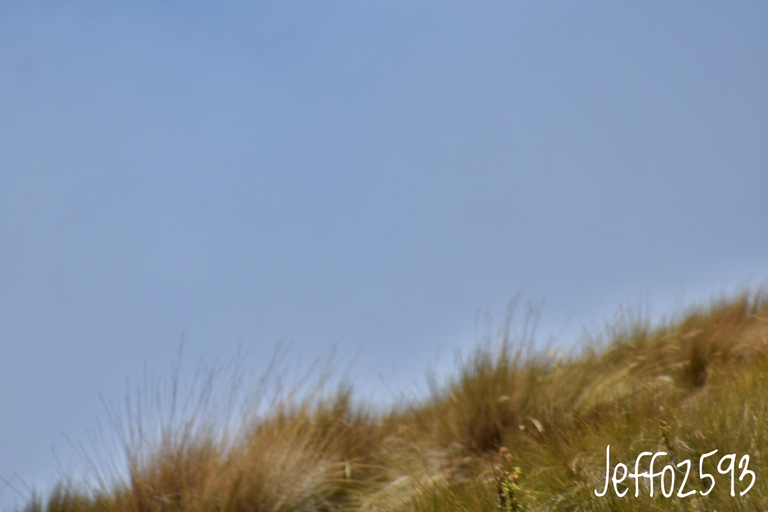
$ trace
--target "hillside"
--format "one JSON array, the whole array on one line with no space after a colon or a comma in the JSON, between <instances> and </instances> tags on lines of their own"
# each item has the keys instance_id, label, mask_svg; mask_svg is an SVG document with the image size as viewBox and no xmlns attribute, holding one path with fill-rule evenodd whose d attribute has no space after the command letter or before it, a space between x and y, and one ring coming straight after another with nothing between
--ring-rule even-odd
<instances>
[{"instance_id":1,"label":"hillside","mask_svg":"<svg viewBox=\"0 0 768 512\"><path fill-rule=\"evenodd\" d=\"M535 351L529 324L512 321L460 363L452 379L432 386L429 396L379 411L355 400L349 386L324 394L320 377L317 390L298 401L291 393L277 393L267 413L241 422L238 429L219 424L211 405L220 404L203 384L193 412L152 425L134 409L122 431L128 479L106 478L92 490L64 482L51 495L31 498L24 511L162 512L167 511L364 511L661 510L762 510L768 506L768 302L763 292L751 292L689 310L658 326L641 319L621 320L568 355ZM648 471L653 459L656 477L631 475Z\"/></svg>"}]
</instances>

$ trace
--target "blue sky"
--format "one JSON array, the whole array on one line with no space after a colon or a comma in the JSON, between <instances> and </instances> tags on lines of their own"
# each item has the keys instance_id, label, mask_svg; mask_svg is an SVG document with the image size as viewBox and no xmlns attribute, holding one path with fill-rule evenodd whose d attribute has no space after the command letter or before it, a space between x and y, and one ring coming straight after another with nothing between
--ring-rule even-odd
<instances>
[{"instance_id":1,"label":"blue sky","mask_svg":"<svg viewBox=\"0 0 768 512\"><path fill-rule=\"evenodd\" d=\"M357 357L351 374L362 396L385 397L423 380L429 369L451 367L453 351L475 346L477 312L501 315L514 295L545 301L538 338L573 346L584 328L611 317L620 305L647 301L654 311L765 281L768 275L768 5L764 2L419 2L168 2L0 2L0 475L24 491L24 483L44 487L58 467L52 446L65 466L72 454L63 434L80 441L105 413L99 397L120 403L128 383L141 382L144 366L165 375L184 337L187 360L229 358L243 345L253 367L261 369L281 339L289 342L288 364L298 367L336 345L342 360ZM0 485L0 506L15 502L17 493Z\"/></svg>"}]
</instances>

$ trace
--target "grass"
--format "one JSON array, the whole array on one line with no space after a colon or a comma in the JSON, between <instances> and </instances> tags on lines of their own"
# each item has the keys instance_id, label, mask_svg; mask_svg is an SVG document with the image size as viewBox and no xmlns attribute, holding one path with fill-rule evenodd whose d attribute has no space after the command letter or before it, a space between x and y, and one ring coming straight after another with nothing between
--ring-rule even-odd
<instances>
[{"instance_id":1,"label":"grass","mask_svg":"<svg viewBox=\"0 0 768 512\"><path fill-rule=\"evenodd\" d=\"M750 511L768 508L768 301L762 291L712 302L656 326L643 319L618 320L578 352L554 357L533 349L533 314L527 317L520 333L513 334L514 318L460 363L452 379L432 384L428 397L381 411L355 401L348 385L326 393L327 374L306 394L274 392L269 407L252 407L259 415L238 413L231 400L241 392L236 385L223 395L217 394L215 371L182 400L176 376L171 387L171 413L147 415L148 397L127 403L125 416L112 415L123 446L127 477L99 475L91 489L63 481L48 497L32 496L24 508L24 512L317 511L610 511L617 510ZM686 466L675 469L675 493L664 498L657 478L653 498L647 478L611 484L602 498L595 495L605 487L606 446L610 445L611 467L622 462L632 472L640 452L667 452L657 460L657 472L670 463L693 463L685 490L703 491L710 485L706 475L698 475L700 456L717 449L701 469L714 475L716 484L709 495L676 496ZM735 453L734 497L730 493L730 476L716 471L721 456ZM743 455L749 455L748 469L755 474L755 483L746 495L738 496L751 480L738 465ZM639 466L648 470L649 456Z\"/></svg>"}]
</instances>

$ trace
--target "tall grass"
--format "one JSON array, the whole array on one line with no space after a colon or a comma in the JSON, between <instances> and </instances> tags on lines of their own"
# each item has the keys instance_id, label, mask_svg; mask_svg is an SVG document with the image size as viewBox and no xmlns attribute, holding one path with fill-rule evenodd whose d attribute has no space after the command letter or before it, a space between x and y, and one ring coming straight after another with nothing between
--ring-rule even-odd
<instances>
[{"instance_id":1,"label":"tall grass","mask_svg":"<svg viewBox=\"0 0 768 512\"><path fill-rule=\"evenodd\" d=\"M91 489L64 482L46 498L31 497L24 510L30 512L300 511L587 510L762 510L768 506L768 400L768 304L762 291L715 301L654 326L645 318L626 317L609 326L584 349L556 357L534 349L535 309L520 323L512 317L467 357L460 358L455 375L444 383L432 383L427 397L382 411L356 401L347 384L326 393L328 375L319 375L308 393L274 392L266 407L237 408L230 399L242 392L236 379L219 394L214 371L181 400L177 374L170 387L170 408L156 407L162 414L146 416L145 411L161 403L137 392L138 400L126 402L124 417L112 412L124 450L127 478L100 478ZM594 494L604 486L606 446L610 444L612 461L625 463L631 470L640 452L667 452L665 463L691 460L695 468L704 452L748 454L757 481L747 495L731 497L729 481L710 466L718 484L708 496L650 497L648 482L643 479L640 496L617 497L612 486L603 498ZM692 477L686 489L706 489L700 479Z\"/></svg>"}]
</instances>

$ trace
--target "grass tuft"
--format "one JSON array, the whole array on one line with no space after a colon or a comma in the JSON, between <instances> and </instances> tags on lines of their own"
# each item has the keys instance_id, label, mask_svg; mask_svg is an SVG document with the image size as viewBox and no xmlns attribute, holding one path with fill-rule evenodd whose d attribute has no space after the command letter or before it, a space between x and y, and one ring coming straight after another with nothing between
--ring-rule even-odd
<instances>
[{"instance_id":1,"label":"grass tuft","mask_svg":"<svg viewBox=\"0 0 768 512\"><path fill-rule=\"evenodd\" d=\"M90 489L63 480L47 497L30 496L24 512L133 512L210 511L222 512L353 511L465 511L762 510L768 503L768 378L768 305L764 292L750 292L692 309L658 325L625 314L579 352L556 357L534 350L536 308L530 308L519 332L511 311L506 323L467 358L460 358L454 376L443 383L432 382L429 394L420 401L382 411L355 400L349 384L327 393L327 373L317 377L308 392L282 392L279 385L265 407L263 388L244 407L232 398L243 394L235 377L230 387L218 388L221 372L211 371L188 394L181 393L178 366L166 394L147 387L126 403L124 414L109 410L124 451L125 469L109 478L102 473ZM695 471L704 453L749 455L749 466L757 481L745 496L738 495L749 479L735 479L736 496L731 496L728 476L717 473L717 457L705 468L717 478L711 494L662 497L658 489L652 498L647 480L637 484L641 495L634 498L635 484L628 480L615 486L629 494L619 498L611 485L603 498L594 493L604 488L606 447L610 445L612 464L623 463L632 470L640 452L666 452L658 467L691 459ZM685 490L705 490L707 482L694 473Z\"/></svg>"}]
</instances>

